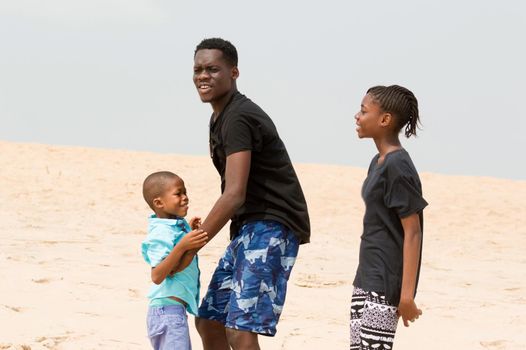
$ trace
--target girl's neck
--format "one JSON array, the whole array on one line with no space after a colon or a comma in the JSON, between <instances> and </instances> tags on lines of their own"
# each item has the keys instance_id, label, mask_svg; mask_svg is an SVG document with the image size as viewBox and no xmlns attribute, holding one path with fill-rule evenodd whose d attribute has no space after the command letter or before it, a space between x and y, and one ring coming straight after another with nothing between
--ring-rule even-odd
<instances>
[{"instance_id":1,"label":"girl's neck","mask_svg":"<svg viewBox=\"0 0 526 350\"><path fill-rule=\"evenodd\" d=\"M383 160L386 154L398 150L402 148L402 146L399 140L398 135L393 135L391 136L387 136L382 138L374 139L377 149L379 153L379 162L380 164Z\"/></svg>"}]
</instances>

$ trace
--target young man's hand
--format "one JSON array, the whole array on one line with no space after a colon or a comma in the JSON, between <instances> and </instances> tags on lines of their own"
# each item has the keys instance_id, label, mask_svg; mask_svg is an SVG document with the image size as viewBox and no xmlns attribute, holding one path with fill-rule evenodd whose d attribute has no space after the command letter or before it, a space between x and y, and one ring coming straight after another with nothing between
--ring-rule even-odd
<instances>
[{"instance_id":1,"label":"young man's hand","mask_svg":"<svg viewBox=\"0 0 526 350\"><path fill-rule=\"evenodd\" d=\"M402 317L405 328L409 326L409 321L413 322L417 319L422 315L422 310L418 309L416 304L413 299L409 300L401 300L398 306L398 317Z\"/></svg>"},{"instance_id":2,"label":"young man's hand","mask_svg":"<svg viewBox=\"0 0 526 350\"><path fill-rule=\"evenodd\" d=\"M207 232L206 232L201 229L195 229L189 233L184 236L178 244L182 245L185 251L191 250L198 249L204 246L208 241L208 236Z\"/></svg>"},{"instance_id":3,"label":"young man's hand","mask_svg":"<svg viewBox=\"0 0 526 350\"><path fill-rule=\"evenodd\" d=\"M192 230L196 230L200 228L201 226L201 218L199 217L193 217L189 220L189 224Z\"/></svg>"}]
</instances>

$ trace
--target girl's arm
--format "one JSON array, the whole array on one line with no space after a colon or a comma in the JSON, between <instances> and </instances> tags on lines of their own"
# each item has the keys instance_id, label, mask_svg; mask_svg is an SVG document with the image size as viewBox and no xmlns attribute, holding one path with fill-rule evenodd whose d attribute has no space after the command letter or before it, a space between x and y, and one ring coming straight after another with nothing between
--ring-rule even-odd
<instances>
[{"instance_id":1,"label":"girl's arm","mask_svg":"<svg viewBox=\"0 0 526 350\"><path fill-rule=\"evenodd\" d=\"M173 270L180 264L182 256L186 251L200 248L205 245L208 239L207 233L200 229L189 232L175 246L167 257L151 270L151 279L156 284L161 284L171 272Z\"/></svg>"},{"instance_id":2,"label":"girl's arm","mask_svg":"<svg viewBox=\"0 0 526 350\"><path fill-rule=\"evenodd\" d=\"M401 219L404 232L403 263L403 272L401 292L400 302L398 306L398 314L403 320L405 327L409 326L409 321L413 322L422 314L422 310L418 309L414 300L418 268L419 264L422 234L421 233L420 221L418 213L415 213Z\"/></svg>"}]
</instances>

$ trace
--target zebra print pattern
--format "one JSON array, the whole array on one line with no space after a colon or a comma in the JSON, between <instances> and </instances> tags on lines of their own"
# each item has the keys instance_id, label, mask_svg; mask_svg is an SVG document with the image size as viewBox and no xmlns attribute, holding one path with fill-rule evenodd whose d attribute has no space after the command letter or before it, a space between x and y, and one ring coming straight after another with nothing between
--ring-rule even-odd
<instances>
[{"instance_id":1,"label":"zebra print pattern","mask_svg":"<svg viewBox=\"0 0 526 350\"><path fill-rule=\"evenodd\" d=\"M353 293L351 303L350 317L351 321L350 326L350 350L391 350L393 347L393 343L398 321L397 308L389 303L382 293L372 292L365 291L359 288L355 287Z\"/></svg>"}]
</instances>

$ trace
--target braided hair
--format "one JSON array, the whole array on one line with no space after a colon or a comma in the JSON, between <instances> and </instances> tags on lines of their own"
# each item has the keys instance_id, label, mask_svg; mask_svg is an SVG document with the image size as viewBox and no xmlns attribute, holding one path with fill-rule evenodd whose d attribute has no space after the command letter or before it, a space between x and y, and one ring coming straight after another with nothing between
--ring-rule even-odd
<instances>
[{"instance_id":1,"label":"braided hair","mask_svg":"<svg viewBox=\"0 0 526 350\"><path fill-rule=\"evenodd\" d=\"M375 86L370 88L367 92L380 107L384 112L392 114L395 118L398 133L405 125L404 133L407 138L413 135L416 136L416 129L419 128L420 120L418 106L418 101L412 92L406 88L396 85L389 86Z\"/></svg>"}]
</instances>

